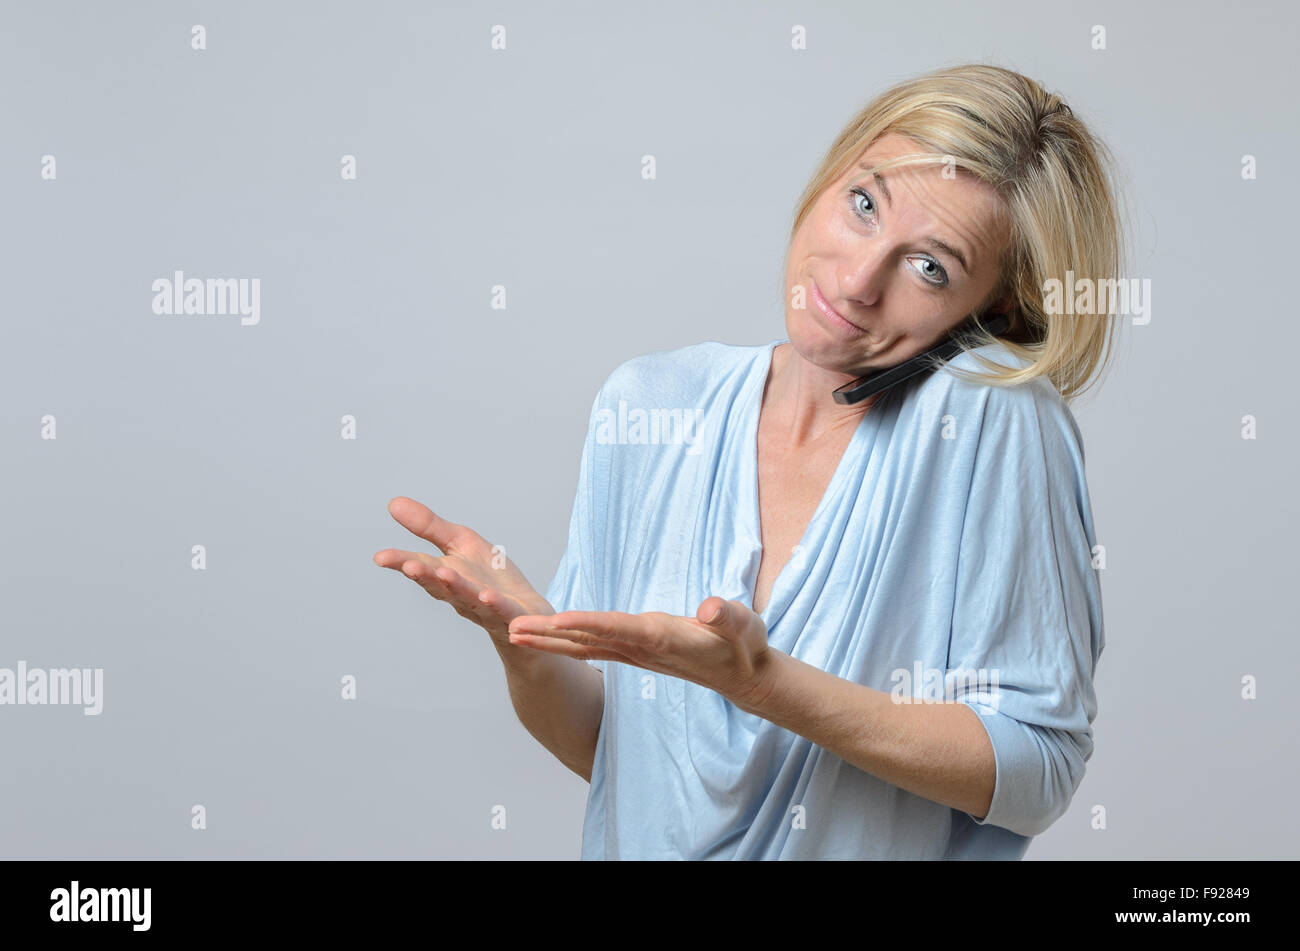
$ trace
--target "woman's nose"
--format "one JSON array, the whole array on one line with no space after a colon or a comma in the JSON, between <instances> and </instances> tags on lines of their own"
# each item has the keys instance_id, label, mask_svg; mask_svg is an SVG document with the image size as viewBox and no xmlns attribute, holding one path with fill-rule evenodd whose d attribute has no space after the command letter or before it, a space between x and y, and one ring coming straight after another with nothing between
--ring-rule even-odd
<instances>
[{"instance_id":1,"label":"woman's nose","mask_svg":"<svg viewBox=\"0 0 1300 951\"><path fill-rule=\"evenodd\" d=\"M837 274L840 295L848 302L869 306L875 303L880 294L888 272L888 250L881 245L874 245L844 260Z\"/></svg>"}]
</instances>

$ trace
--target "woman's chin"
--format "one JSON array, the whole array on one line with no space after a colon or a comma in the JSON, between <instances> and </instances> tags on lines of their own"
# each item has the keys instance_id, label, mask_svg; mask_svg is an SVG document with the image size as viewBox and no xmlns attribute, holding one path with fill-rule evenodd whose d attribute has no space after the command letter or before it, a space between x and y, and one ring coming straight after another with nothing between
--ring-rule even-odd
<instances>
[{"instance_id":1,"label":"woman's chin","mask_svg":"<svg viewBox=\"0 0 1300 951\"><path fill-rule=\"evenodd\" d=\"M821 368L838 372L852 372L852 368L858 367L865 358L861 356L862 345L854 346L825 326L814 324L809 326L810 320L806 319L795 322L787 321L787 336L795 353L808 362Z\"/></svg>"}]
</instances>

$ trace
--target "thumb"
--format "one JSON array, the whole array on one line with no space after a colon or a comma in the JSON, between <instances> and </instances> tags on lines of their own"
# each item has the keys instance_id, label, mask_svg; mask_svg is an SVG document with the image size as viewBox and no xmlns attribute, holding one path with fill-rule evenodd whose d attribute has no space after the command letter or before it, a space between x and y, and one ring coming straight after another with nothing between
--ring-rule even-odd
<instances>
[{"instance_id":1,"label":"thumb","mask_svg":"<svg viewBox=\"0 0 1300 951\"><path fill-rule=\"evenodd\" d=\"M729 613L727 600L715 596L705 600L701 605L697 613L697 618L710 626L717 626L726 623Z\"/></svg>"}]
</instances>

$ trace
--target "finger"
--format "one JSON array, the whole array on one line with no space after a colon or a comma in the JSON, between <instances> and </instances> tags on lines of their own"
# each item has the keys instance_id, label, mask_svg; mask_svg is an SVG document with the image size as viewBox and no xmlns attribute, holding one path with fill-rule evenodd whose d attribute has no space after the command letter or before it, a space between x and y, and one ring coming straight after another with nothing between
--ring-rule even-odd
<instances>
[{"instance_id":1,"label":"finger","mask_svg":"<svg viewBox=\"0 0 1300 951\"><path fill-rule=\"evenodd\" d=\"M466 602L470 606L476 607L482 605L478 595L485 589L469 580L448 566L440 564L430 569L428 574L429 580L439 582L441 586L459 600Z\"/></svg>"},{"instance_id":2,"label":"finger","mask_svg":"<svg viewBox=\"0 0 1300 951\"><path fill-rule=\"evenodd\" d=\"M443 580L434 573L439 565L427 563L424 559L412 558L403 561L398 567L406 576L423 585L435 582L440 582Z\"/></svg>"},{"instance_id":3,"label":"finger","mask_svg":"<svg viewBox=\"0 0 1300 951\"><path fill-rule=\"evenodd\" d=\"M373 561L379 566L397 570L401 570L404 564L409 561L417 561L435 567L441 561L437 557L426 553L396 549L387 549L373 555Z\"/></svg>"},{"instance_id":4,"label":"finger","mask_svg":"<svg viewBox=\"0 0 1300 951\"><path fill-rule=\"evenodd\" d=\"M526 616L512 620L508 626L508 632L560 639L588 648L610 650L629 656L639 656L656 652L648 637L638 635L629 621L640 623L640 619L633 615L620 615L614 612L566 612L560 615L544 616ZM606 620L611 614L614 619Z\"/></svg>"},{"instance_id":5,"label":"finger","mask_svg":"<svg viewBox=\"0 0 1300 951\"><path fill-rule=\"evenodd\" d=\"M730 614L728 602L722 598L715 595L704 600L697 611L696 619L710 626L718 626L726 624Z\"/></svg>"},{"instance_id":6,"label":"finger","mask_svg":"<svg viewBox=\"0 0 1300 951\"><path fill-rule=\"evenodd\" d=\"M567 639L522 633L511 633L509 637L510 643L529 648L582 660L597 660L614 661L648 669L637 663L628 656L615 651L577 644Z\"/></svg>"},{"instance_id":7,"label":"finger","mask_svg":"<svg viewBox=\"0 0 1300 951\"><path fill-rule=\"evenodd\" d=\"M489 588L484 588L477 596L478 601L498 617L507 622L520 615L524 608L518 601Z\"/></svg>"},{"instance_id":8,"label":"finger","mask_svg":"<svg viewBox=\"0 0 1300 951\"><path fill-rule=\"evenodd\" d=\"M405 573L423 587L432 596L448 603L463 617L476 623L485 623L485 617L499 620L479 598L478 588L453 570L444 566L438 566L432 569L411 561L404 569Z\"/></svg>"},{"instance_id":9,"label":"finger","mask_svg":"<svg viewBox=\"0 0 1300 951\"><path fill-rule=\"evenodd\" d=\"M471 595L472 587L455 571L442 565L442 559L422 553L390 549L376 554L374 561L382 566L398 570L424 588L431 596L448 604L462 617L476 624L485 623L479 612L485 610L491 612L495 620L508 621L515 613L503 614L511 600L499 595L493 604L483 597L484 591ZM459 590L453 584L458 578L460 582Z\"/></svg>"},{"instance_id":10,"label":"finger","mask_svg":"<svg viewBox=\"0 0 1300 951\"><path fill-rule=\"evenodd\" d=\"M394 556L387 559L383 566L399 571L422 587L432 596L448 603L469 620L478 620L466 612L467 605L459 603L462 599L451 588L445 578L436 573L440 569L445 574L456 574L449 569L441 568L441 559L419 553L399 552ZM475 598L473 607L479 604ZM378 554L375 561L380 562Z\"/></svg>"},{"instance_id":11,"label":"finger","mask_svg":"<svg viewBox=\"0 0 1300 951\"><path fill-rule=\"evenodd\" d=\"M441 563L441 559L418 552L409 552L391 549L376 554L373 559L378 565L400 572L421 584L426 586L432 582L439 582L438 590L442 590L441 580L432 573Z\"/></svg>"},{"instance_id":12,"label":"finger","mask_svg":"<svg viewBox=\"0 0 1300 951\"><path fill-rule=\"evenodd\" d=\"M422 575L413 579L423 583L427 582L431 594L452 603L461 615L477 622L488 618L495 621L509 621L520 614L522 607L513 599L472 582L454 570L444 565L439 565L426 576Z\"/></svg>"},{"instance_id":13,"label":"finger","mask_svg":"<svg viewBox=\"0 0 1300 951\"><path fill-rule=\"evenodd\" d=\"M475 543L483 541L477 533L467 527L444 519L422 504L406 497L397 497L390 501L388 509L393 518L407 530L433 544L444 554L454 550L466 550Z\"/></svg>"},{"instance_id":14,"label":"finger","mask_svg":"<svg viewBox=\"0 0 1300 951\"><path fill-rule=\"evenodd\" d=\"M648 619L638 615L621 612L595 612L567 611L548 616L528 616L520 629L530 628L537 630L539 621L542 627L551 627L564 630L588 633L611 644L618 643L639 646L649 646L652 638Z\"/></svg>"}]
</instances>

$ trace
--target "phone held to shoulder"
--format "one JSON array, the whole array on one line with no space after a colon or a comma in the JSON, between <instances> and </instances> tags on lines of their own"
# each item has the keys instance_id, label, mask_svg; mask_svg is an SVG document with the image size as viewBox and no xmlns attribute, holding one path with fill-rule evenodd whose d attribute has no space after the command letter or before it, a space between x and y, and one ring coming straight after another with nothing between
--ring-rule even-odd
<instances>
[{"instance_id":1,"label":"phone held to shoulder","mask_svg":"<svg viewBox=\"0 0 1300 951\"><path fill-rule=\"evenodd\" d=\"M951 333L943 342L896 366L872 371L852 382L833 390L833 397L837 403L849 405L858 403L909 379L934 370L934 359L948 360L961 350L962 334L960 330ZM1010 327L1010 320L1006 314L995 314L981 319L984 329L994 335L1002 333Z\"/></svg>"}]
</instances>

